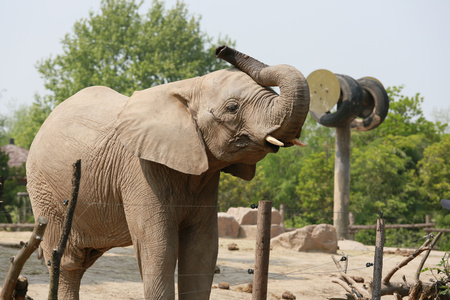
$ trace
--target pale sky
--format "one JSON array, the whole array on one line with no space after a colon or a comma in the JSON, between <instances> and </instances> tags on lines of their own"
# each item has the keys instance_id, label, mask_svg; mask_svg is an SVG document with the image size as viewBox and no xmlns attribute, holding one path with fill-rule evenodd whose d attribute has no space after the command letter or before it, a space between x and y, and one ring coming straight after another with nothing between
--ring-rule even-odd
<instances>
[{"instance_id":1,"label":"pale sky","mask_svg":"<svg viewBox=\"0 0 450 300\"><path fill-rule=\"evenodd\" d=\"M444 0L380 0L374 1L352 0L305 0L260 0L256 1L234 0L221 1L211 0L186 0L190 14L202 16L201 29L215 39L220 35L227 36L236 41L236 49L271 65L283 63L292 65L297 68L306 76L315 70L324 68L336 73L349 75L356 79L369 75L380 80L385 86L404 85L403 94L413 97L418 91L424 98L423 108L427 118L431 120L431 111L449 109L448 90L450 83L450 1ZM0 5L0 114L7 114L22 104L32 104L35 92L43 96L47 93L35 66L37 61L62 52L61 40L65 34L71 32L75 21L89 16L89 10L99 12L100 0L1 0ZM142 13L146 13L152 2L144 0ZM171 8L177 0L167 0L166 7Z\"/></svg>"}]
</instances>

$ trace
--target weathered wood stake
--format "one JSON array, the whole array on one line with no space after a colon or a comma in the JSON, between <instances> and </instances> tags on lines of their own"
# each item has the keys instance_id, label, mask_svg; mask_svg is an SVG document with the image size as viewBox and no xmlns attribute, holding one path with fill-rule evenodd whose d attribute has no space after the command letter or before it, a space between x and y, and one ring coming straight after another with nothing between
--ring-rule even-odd
<instances>
[{"instance_id":1,"label":"weathered wood stake","mask_svg":"<svg viewBox=\"0 0 450 300\"><path fill-rule=\"evenodd\" d=\"M19 276L24 264L31 255L38 247L43 238L44 234L48 221L45 217L38 217L38 220L36 221L34 229L29 241L23 245L17 256L11 258L11 265L8 273L5 279L2 290L0 294L0 300L10 300L16 285Z\"/></svg>"},{"instance_id":2,"label":"weathered wood stake","mask_svg":"<svg viewBox=\"0 0 450 300\"><path fill-rule=\"evenodd\" d=\"M280 222L283 227L285 227L284 223L285 217L285 206L284 204L280 204L280 212L279 210L281 217L281 222Z\"/></svg>"},{"instance_id":3,"label":"weathered wood stake","mask_svg":"<svg viewBox=\"0 0 450 300\"><path fill-rule=\"evenodd\" d=\"M376 238L374 261L373 280L372 285L372 300L380 300L381 296L382 271L383 265L383 252L385 233L385 224L382 218L382 213L380 213L380 217L377 221Z\"/></svg>"},{"instance_id":4,"label":"weathered wood stake","mask_svg":"<svg viewBox=\"0 0 450 300\"><path fill-rule=\"evenodd\" d=\"M73 216L75 209L77 201L79 189L81 174L81 160L78 160L73 166L72 189L71 199L68 204L69 206L65 219L63 230L58 246L58 248L53 250L51 262L50 283L50 289L48 299L51 300L58 300L58 292L60 272L60 264L62 256L66 247L67 242L71 229Z\"/></svg>"},{"instance_id":5,"label":"weathered wood stake","mask_svg":"<svg viewBox=\"0 0 450 300\"><path fill-rule=\"evenodd\" d=\"M255 252L255 267L253 283L253 287L252 300L263 300L267 299L267 294L268 272L269 267L270 245L271 214L272 206L272 201L259 201L258 205L257 228L257 236Z\"/></svg>"}]
</instances>

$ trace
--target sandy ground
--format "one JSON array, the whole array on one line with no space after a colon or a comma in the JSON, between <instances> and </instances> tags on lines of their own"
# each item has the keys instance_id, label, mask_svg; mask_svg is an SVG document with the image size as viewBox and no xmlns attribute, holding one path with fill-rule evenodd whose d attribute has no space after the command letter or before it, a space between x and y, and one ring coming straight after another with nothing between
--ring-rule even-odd
<instances>
[{"instance_id":1,"label":"sandy ground","mask_svg":"<svg viewBox=\"0 0 450 300\"><path fill-rule=\"evenodd\" d=\"M331 281L339 276L330 254L296 252L292 250L280 250L276 249L271 251L270 256L268 291L268 299L281 299L282 292L289 291L295 295L297 299L304 299L317 300L344 294L344 289ZM80 295L80 299L143 299L143 287L132 247L112 249L99 259L84 275ZM210 299L216 300L241 299L252 299L251 294L240 290L253 280L253 275L248 274L248 269L254 269L254 257L255 241L243 239L220 239L220 247L217 264L220 268L221 272L215 275L213 287ZM366 263L373 262L374 247L363 247L351 242L343 241L339 243L340 249L336 255L339 259L343 250L349 256L348 263L348 275L359 276L369 280L373 274L373 267L366 267ZM36 300L48 298L48 270L45 264L37 259L37 254L33 253L21 273L28 278L29 284L28 295ZM2 285L10 265L10 257L16 255L19 250L1 245L5 243L17 243L21 241L28 241L32 232L10 232L0 231L0 282ZM383 275L406 258L394 249L384 249L394 254L384 254ZM404 275L411 282L421 259L417 258L395 274L392 281L402 281L401 276ZM443 256L443 252L432 251L425 266L434 267ZM230 290L225 290L217 288L219 282L226 282L230 284ZM236 251L229 251L226 246L231 243L236 243L240 249ZM421 274L421 280L426 281L433 277L430 272ZM386 296L385 299L393 299L393 296Z\"/></svg>"}]
</instances>

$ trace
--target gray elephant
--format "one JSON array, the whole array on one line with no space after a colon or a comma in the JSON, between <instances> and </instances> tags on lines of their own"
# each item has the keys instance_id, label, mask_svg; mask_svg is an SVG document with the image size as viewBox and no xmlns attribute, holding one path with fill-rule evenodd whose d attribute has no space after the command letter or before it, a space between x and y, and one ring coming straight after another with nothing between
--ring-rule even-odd
<instances>
[{"instance_id":1,"label":"gray elephant","mask_svg":"<svg viewBox=\"0 0 450 300\"><path fill-rule=\"evenodd\" d=\"M59 292L59 299L78 299L81 278L86 270L104 253L113 247L134 246L146 299L175 299L175 269L178 265L178 299L209 299L218 249L217 200L220 171L226 172L250 181L255 174L255 164L269 153L277 152L278 148L304 144L298 139L309 108L309 88L303 75L296 68L285 65L269 66L223 45L216 50L216 55L237 67L218 71L199 77L162 85L136 92L129 98L106 87L90 87L82 90L59 105L49 116L36 136L30 150L27 165L28 188L35 216L45 216L50 220L41 246L46 260L50 258L52 249L57 245L67 207L62 203L71 193L72 163L81 158L82 172L78 201L66 250L62 259ZM267 86L280 86L279 95Z\"/></svg>"}]
</instances>

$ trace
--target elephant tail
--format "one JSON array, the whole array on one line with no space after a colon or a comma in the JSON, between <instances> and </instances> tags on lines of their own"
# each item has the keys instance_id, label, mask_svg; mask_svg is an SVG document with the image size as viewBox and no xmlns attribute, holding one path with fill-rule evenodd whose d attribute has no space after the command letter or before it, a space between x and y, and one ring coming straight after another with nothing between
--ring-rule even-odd
<instances>
[{"instance_id":1,"label":"elephant tail","mask_svg":"<svg viewBox=\"0 0 450 300\"><path fill-rule=\"evenodd\" d=\"M38 258L40 261L43 257L43 250L41 246L42 245L39 245L38 250Z\"/></svg>"}]
</instances>

